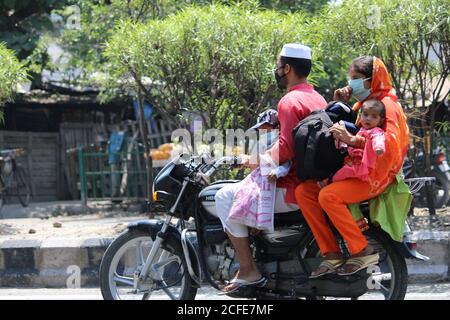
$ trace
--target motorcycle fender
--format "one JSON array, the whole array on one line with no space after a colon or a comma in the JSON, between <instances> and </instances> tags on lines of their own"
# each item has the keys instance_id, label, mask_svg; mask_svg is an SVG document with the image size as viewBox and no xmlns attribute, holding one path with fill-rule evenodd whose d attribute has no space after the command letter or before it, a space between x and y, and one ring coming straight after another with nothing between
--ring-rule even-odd
<instances>
[{"instance_id":1,"label":"motorcycle fender","mask_svg":"<svg viewBox=\"0 0 450 320\"><path fill-rule=\"evenodd\" d=\"M397 242L397 246L399 250L406 259L415 259L423 261L429 261L430 259L429 257L424 255L420 254L417 250L409 248L408 244L405 242Z\"/></svg>"},{"instance_id":2,"label":"motorcycle fender","mask_svg":"<svg viewBox=\"0 0 450 320\"><path fill-rule=\"evenodd\" d=\"M158 233L161 229L163 225L163 221L152 219L150 220L145 220L133 222L128 224L128 229L131 230L136 229L148 233L153 240L155 240ZM181 234L179 230L173 226L169 225L167 231L167 237L166 242L171 244L180 248L180 252L183 252L182 248L181 239ZM189 253L190 259L192 263L192 267L197 275L201 274L199 269L200 267L197 262L197 257L198 255L192 243L188 241Z\"/></svg>"},{"instance_id":3,"label":"motorcycle fender","mask_svg":"<svg viewBox=\"0 0 450 320\"><path fill-rule=\"evenodd\" d=\"M152 240L155 240L156 238L157 233L161 230L163 224L162 222L158 220L153 219L151 220L145 220L132 222L127 225L128 229L132 230L134 229L142 231L147 233L151 236ZM178 232L179 233L177 229L176 228L172 226L168 226L168 238L172 238L174 233Z\"/></svg>"}]
</instances>

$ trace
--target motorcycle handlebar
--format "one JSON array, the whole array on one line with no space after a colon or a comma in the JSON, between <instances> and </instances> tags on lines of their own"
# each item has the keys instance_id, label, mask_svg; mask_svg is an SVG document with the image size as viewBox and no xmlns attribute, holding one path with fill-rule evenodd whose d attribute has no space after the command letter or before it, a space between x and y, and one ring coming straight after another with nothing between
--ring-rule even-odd
<instances>
[{"instance_id":1,"label":"motorcycle handlebar","mask_svg":"<svg viewBox=\"0 0 450 320\"><path fill-rule=\"evenodd\" d=\"M205 164L204 168L201 169L203 170L200 170L201 174L202 175L209 178L219 167L225 164L238 164L243 161L242 160L239 156L226 156L219 158L209 162L209 163Z\"/></svg>"}]
</instances>

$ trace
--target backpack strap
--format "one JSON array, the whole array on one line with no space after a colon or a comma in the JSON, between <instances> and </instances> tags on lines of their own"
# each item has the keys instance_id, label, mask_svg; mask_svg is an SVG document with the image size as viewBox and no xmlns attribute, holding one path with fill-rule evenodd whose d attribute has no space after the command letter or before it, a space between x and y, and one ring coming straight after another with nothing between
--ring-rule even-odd
<instances>
[{"instance_id":1,"label":"backpack strap","mask_svg":"<svg viewBox=\"0 0 450 320\"><path fill-rule=\"evenodd\" d=\"M319 148L320 140L324 134L323 130L328 130L333 124L329 116L326 112L321 112L318 117L316 121L312 122L308 126L308 131L310 134L308 138L306 147L304 163L305 165L305 171L311 176L322 176L327 174L327 170L320 170L316 165L316 156L318 148Z\"/></svg>"},{"instance_id":2,"label":"backpack strap","mask_svg":"<svg viewBox=\"0 0 450 320\"><path fill-rule=\"evenodd\" d=\"M293 130L295 150L295 155L297 159L297 175L300 180L303 181L316 177L327 177L330 171L329 168L318 168L318 162L321 162L321 159L317 159L318 150L323 147L324 142L329 139L333 139L328 130L333 124L333 122L328 113L324 110L317 110L312 112L309 116L302 120Z\"/></svg>"},{"instance_id":3,"label":"backpack strap","mask_svg":"<svg viewBox=\"0 0 450 320\"><path fill-rule=\"evenodd\" d=\"M297 127L293 129L294 136L295 156L297 158L297 166L296 170L297 172L297 176L303 181L307 179L307 177L305 174L306 171L304 165L304 161L299 161L298 159L304 158L305 156L309 135L309 131L307 126L303 126L301 122Z\"/></svg>"},{"instance_id":4,"label":"backpack strap","mask_svg":"<svg viewBox=\"0 0 450 320\"><path fill-rule=\"evenodd\" d=\"M323 136L323 132L318 132L323 128L323 124L319 120L316 124L320 127L314 127L312 126L310 130L314 130L315 132L309 136L307 143L304 162L305 166L305 170L309 176L314 176L314 177L326 175L327 171L317 168L316 163L316 157L317 151L319 147L321 136Z\"/></svg>"}]
</instances>

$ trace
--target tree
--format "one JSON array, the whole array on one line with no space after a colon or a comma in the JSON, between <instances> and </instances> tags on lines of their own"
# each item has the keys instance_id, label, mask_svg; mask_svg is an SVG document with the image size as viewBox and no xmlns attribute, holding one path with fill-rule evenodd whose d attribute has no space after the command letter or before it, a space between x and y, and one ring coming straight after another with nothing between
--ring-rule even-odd
<instances>
[{"instance_id":1,"label":"tree","mask_svg":"<svg viewBox=\"0 0 450 320\"><path fill-rule=\"evenodd\" d=\"M58 43L66 53L60 62L52 66L65 76L66 82L80 84L90 84L96 79L91 76L99 71L108 73L108 66L103 56L103 45L115 30L115 26L128 19L135 22L146 22L150 20L161 20L193 4L200 6L208 6L214 3L229 6L236 6L254 8L258 7L290 12L301 11L307 12L312 15L327 4L328 0L313 1L309 0L296 1L288 0L244 0L240 1L232 0L149 0L73 0L68 3L78 6L80 10L80 29L64 29L56 36L48 40ZM63 8L54 12L67 18L67 11Z\"/></svg>"},{"instance_id":2,"label":"tree","mask_svg":"<svg viewBox=\"0 0 450 320\"><path fill-rule=\"evenodd\" d=\"M271 9L282 10L291 12L300 11L314 15L319 11L327 6L330 1L326 0L259 0L261 6L267 8Z\"/></svg>"},{"instance_id":3,"label":"tree","mask_svg":"<svg viewBox=\"0 0 450 320\"><path fill-rule=\"evenodd\" d=\"M20 0L16 1L0 1L0 42L5 42L7 47L14 50L18 58L23 61L28 65L34 65L30 70L31 79L35 80L34 85L40 85L40 73L45 66L49 63L49 57L46 51L40 43L41 37L48 32L53 31L53 25L49 14L54 10L66 6L68 1L61 0Z\"/></svg>"},{"instance_id":4,"label":"tree","mask_svg":"<svg viewBox=\"0 0 450 320\"><path fill-rule=\"evenodd\" d=\"M65 1L51 0L38 0L34 1L28 0L21 0L17 1L0 1L0 41L5 42L9 48L15 50L19 59L24 59L30 55L36 47L40 36L45 32L53 28L49 15L51 11L65 4Z\"/></svg>"},{"instance_id":5,"label":"tree","mask_svg":"<svg viewBox=\"0 0 450 320\"><path fill-rule=\"evenodd\" d=\"M330 7L317 22L321 27L322 33L319 37L321 41L321 50L328 52L327 59L342 61L342 65L348 65L352 59L360 55L375 55L381 58L389 69L395 90L410 118L410 126L414 137L425 146L425 151L431 160L432 153L434 121L436 111L439 104L450 92L444 90L450 71L450 36L449 21L450 3L446 1L432 0L398 0L394 1L380 0L365 0L361 1L347 0L338 5ZM425 114L430 114L430 121L425 120ZM427 167L430 168L430 161L427 162Z\"/></svg>"},{"instance_id":6,"label":"tree","mask_svg":"<svg viewBox=\"0 0 450 320\"><path fill-rule=\"evenodd\" d=\"M6 48L4 44L0 43L0 107L6 102L10 100L18 83L24 81L26 77L26 72L22 65L15 56L13 51ZM3 121L3 112L0 112L0 120Z\"/></svg>"},{"instance_id":7,"label":"tree","mask_svg":"<svg viewBox=\"0 0 450 320\"><path fill-rule=\"evenodd\" d=\"M274 105L280 94L272 77L277 55L285 42L302 42L308 44L310 38L306 26L309 19L303 12L283 13L244 6L211 5L206 7L189 7L161 21L152 20L145 23L137 23L131 20L122 21L107 43L105 54L109 64L112 78L104 80L106 92L121 90L143 90L147 99L153 103L167 120L179 125L182 120L179 116L186 110L195 111L202 115L207 126L216 128L245 127L254 122L258 113L264 109ZM316 80L320 73L313 71L311 81ZM314 68L320 70L318 58ZM145 79L150 79L150 87L145 84ZM135 79L130 83L129 78Z\"/></svg>"}]
</instances>

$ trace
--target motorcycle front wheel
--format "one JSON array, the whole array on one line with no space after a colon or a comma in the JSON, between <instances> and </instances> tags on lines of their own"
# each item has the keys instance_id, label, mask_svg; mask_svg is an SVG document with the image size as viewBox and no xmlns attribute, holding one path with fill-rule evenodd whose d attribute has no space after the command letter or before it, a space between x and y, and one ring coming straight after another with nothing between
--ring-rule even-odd
<instances>
[{"instance_id":1,"label":"motorcycle front wheel","mask_svg":"<svg viewBox=\"0 0 450 320\"><path fill-rule=\"evenodd\" d=\"M137 230L128 230L112 242L105 252L100 267L100 286L103 298L106 300L145 300L149 299L164 300L168 299L175 300L190 300L195 299L197 288L193 286L193 282L187 270L186 263L182 251L181 244L171 243L163 244L158 250L153 264L150 268L149 274L145 281L139 286L135 286L136 275L140 272L153 245L153 241L149 234L145 232Z\"/></svg>"}]
</instances>

